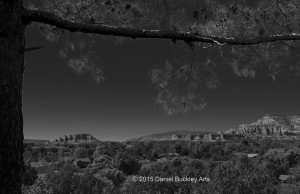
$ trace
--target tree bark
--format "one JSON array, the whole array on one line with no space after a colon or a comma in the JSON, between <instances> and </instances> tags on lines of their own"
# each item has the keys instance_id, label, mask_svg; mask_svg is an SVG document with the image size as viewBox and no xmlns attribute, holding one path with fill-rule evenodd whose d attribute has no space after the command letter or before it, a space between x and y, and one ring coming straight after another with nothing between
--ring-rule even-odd
<instances>
[{"instance_id":1,"label":"tree bark","mask_svg":"<svg viewBox=\"0 0 300 194\"><path fill-rule=\"evenodd\" d=\"M21 178L23 171L23 127L22 104L22 86L24 67L25 30L25 28L20 15L22 8L22 0L0 0L0 194L17 194L21 193Z\"/></svg>"}]
</instances>

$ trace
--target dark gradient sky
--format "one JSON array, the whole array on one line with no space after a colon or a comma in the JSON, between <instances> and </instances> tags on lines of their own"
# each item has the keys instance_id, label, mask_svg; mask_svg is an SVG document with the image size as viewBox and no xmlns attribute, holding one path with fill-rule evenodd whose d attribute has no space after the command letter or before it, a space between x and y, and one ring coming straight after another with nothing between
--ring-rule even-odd
<instances>
[{"instance_id":1,"label":"dark gradient sky","mask_svg":"<svg viewBox=\"0 0 300 194\"><path fill-rule=\"evenodd\" d=\"M220 68L219 74L221 81L221 87L216 90L210 90L203 88L203 94L208 104L202 111L193 112L168 116L155 104L156 91L148 75L149 71L152 67L165 64L166 60L173 59L174 53L180 54L168 40L144 40L132 41L117 45L108 40L98 40L96 49L104 67L105 81L99 85L91 79L89 75L79 76L67 67L67 61L59 56L58 52L62 47L62 43L51 43L47 41L35 31L29 30L27 34L27 46L44 45L45 49L26 54L26 68L24 78L23 103L24 123L24 138L50 139L52 140L61 136L78 133L90 133L100 140L114 140L121 141L150 134L174 130L185 130L216 131L229 129L243 123L253 122L268 113L285 114L300 114L300 80L281 80L274 82L264 75L260 74L254 79L236 77L229 66Z\"/></svg>"}]
</instances>

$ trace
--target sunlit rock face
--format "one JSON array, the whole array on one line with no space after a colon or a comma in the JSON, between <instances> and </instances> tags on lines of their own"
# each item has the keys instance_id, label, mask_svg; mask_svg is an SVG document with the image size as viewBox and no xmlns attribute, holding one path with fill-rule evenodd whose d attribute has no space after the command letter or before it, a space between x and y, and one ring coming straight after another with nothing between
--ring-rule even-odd
<instances>
[{"instance_id":1,"label":"sunlit rock face","mask_svg":"<svg viewBox=\"0 0 300 194\"><path fill-rule=\"evenodd\" d=\"M226 131L225 133L230 134L243 134L264 135L283 135L287 134L300 133L300 115L266 115L257 121L253 123L249 124L243 124L236 128L231 129Z\"/></svg>"}]
</instances>

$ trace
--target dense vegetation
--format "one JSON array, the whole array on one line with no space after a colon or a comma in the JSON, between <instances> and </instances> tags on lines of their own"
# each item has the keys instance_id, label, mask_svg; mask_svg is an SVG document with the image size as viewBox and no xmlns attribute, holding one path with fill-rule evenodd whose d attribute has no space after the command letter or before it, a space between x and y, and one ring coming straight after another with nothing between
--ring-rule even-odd
<instances>
[{"instance_id":1,"label":"dense vegetation","mask_svg":"<svg viewBox=\"0 0 300 194\"><path fill-rule=\"evenodd\" d=\"M51 162L43 172L44 176L37 178L36 173L32 168L27 167L24 179L24 187L25 193L39 193L78 194L83 193L87 194L102 193L203 193L211 194L226 193L238 194L243 193L299 193L300 189L299 184L300 176L296 175L292 178L283 182L279 180L280 175L288 175L291 169L300 165L300 154L299 141L283 141L268 139L259 140L245 139L223 142L198 142L176 141L144 142L129 142L125 143L113 142L103 142L97 146L78 145L70 148L74 150L72 157L90 157L93 161L85 168L79 168L70 161L63 161L56 163ZM50 149L46 151L41 148L31 152L40 155L54 154ZM257 157L250 158L246 156L257 152ZM172 177L172 182L160 179ZM141 161L146 159L150 162L144 165ZM92 154L88 149L95 148ZM190 178L197 178L196 182Z\"/></svg>"}]
</instances>

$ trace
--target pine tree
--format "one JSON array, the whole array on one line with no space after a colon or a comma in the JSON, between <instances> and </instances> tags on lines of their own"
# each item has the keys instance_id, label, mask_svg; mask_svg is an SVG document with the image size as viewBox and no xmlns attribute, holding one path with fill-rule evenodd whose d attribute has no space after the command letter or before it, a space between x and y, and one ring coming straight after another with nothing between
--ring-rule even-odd
<instances>
[{"instance_id":1,"label":"pine tree","mask_svg":"<svg viewBox=\"0 0 300 194\"><path fill-rule=\"evenodd\" d=\"M69 139L67 135L65 135L65 142L68 142Z\"/></svg>"}]
</instances>

